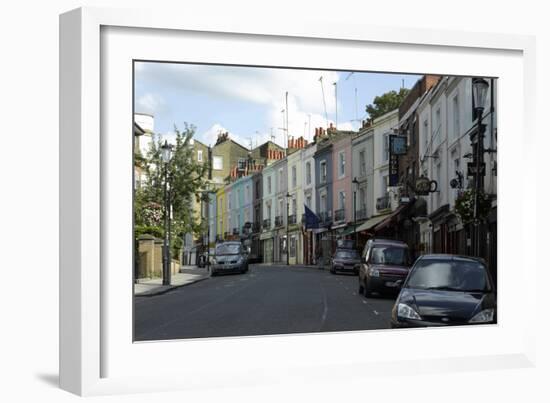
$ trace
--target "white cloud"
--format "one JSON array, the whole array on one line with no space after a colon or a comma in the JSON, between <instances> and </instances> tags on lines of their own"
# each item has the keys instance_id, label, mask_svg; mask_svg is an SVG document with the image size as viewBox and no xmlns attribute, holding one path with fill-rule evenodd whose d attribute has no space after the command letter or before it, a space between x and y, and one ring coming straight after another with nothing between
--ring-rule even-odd
<instances>
[{"instance_id":1,"label":"white cloud","mask_svg":"<svg viewBox=\"0 0 550 403\"><path fill-rule=\"evenodd\" d=\"M288 92L288 123L290 136L298 137L305 134L308 140L312 139L315 127L327 127L325 108L330 122L334 122L335 104L336 106L334 83L339 81L338 72L324 71L266 68L248 68L244 67L196 65L190 64L136 63L136 80L142 83L155 86L164 90L178 91L195 94L229 102L248 102L263 106L267 117L264 128L254 134L253 146L271 138L271 130L275 137L274 142L284 146L285 133L282 129L285 125L281 111L285 107L285 93ZM249 146L251 134L243 135L236 134L217 123L196 137L207 144L214 144L220 130L228 131L231 137L243 145ZM138 103L144 107L158 108L162 105L156 97L148 94L139 99ZM350 130L359 124L339 121L338 128L344 130ZM343 116L342 104L338 102L338 115ZM319 80L322 75L323 90Z\"/></svg>"},{"instance_id":2,"label":"white cloud","mask_svg":"<svg viewBox=\"0 0 550 403\"><path fill-rule=\"evenodd\" d=\"M163 98L158 95L150 93L146 93L138 98L136 101L136 112L141 113L146 113L154 115L158 113L161 108L164 108L165 104Z\"/></svg>"},{"instance_id":3,"label":"white cloud","mask_svg":"<svg viewBox=\"0 0 550 403\"><path fill-rule=\"evenodd\" d=\"M256 143L256 137L254 138L243 136L232 132L220 124L216 123L209 128L209 129L202 133L196 135L197 140L202 142L207 145L213 146L216 142L219 133L228 132L229 138L235 141L246 148L250 148L250 144L252 140L252 146L254 147L264 141L268 139L264 136L257 134L258 138L265 139L260 142Z\"/></svg>"}]
</instances>

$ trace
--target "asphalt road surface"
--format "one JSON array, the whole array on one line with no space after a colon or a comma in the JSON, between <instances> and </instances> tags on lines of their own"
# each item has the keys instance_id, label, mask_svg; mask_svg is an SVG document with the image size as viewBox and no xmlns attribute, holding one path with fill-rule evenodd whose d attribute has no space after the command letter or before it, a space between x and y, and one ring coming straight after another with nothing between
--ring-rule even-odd
<instances>
[{"instance_id":1,"label":"asphalt road surface","mask_svg":"<svg viewBox=\"0 0 550 403\"><path fill-rule=\"evenodd\" d=\"M391 311L395 297L391 295L368 298L358 294L358 276L347 274L332 275L326 270L305 267L251 265L248 273L243 274L216 276L194 284L176 289L165 294L151 297L136 297L134 304L134 341L258 335L382 329L389 328Z\"/></svg>"}]
</instances>

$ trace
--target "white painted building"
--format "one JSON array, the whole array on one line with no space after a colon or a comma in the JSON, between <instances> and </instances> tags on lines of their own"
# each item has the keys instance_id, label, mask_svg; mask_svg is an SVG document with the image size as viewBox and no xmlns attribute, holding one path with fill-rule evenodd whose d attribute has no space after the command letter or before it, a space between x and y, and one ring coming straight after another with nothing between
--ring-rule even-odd
<instances>
[{"instance_id":1,"label":"white painted building","mask_svg":"<svg viewBox=\"0 0 550 403\"><path fill-rule=\"evenodd\" d=\"M396 109L375 119L372 124L373 136L374 161L373 168L373 193L374 215L384 214L389 212L397 206L398 202L398 197L395 189L388 189L389 177L389 135L393 134L398 127L399 120L398 115L398 110Z\"/></svg>"},{"instance_id":2,"label":"white painted building","mask_svg":"<svg viewBox=\"0 0 550 403\"><path fill-rule=\"evenodd\" d=\"M420 226L421 240L427 247L428 252L446 250L451 247L444 242L454 242L438 236L438 232L453 233L464 229L460 220L454 220L444 228L435 217L442 212L448 215L454 211L456 199L460 191L474 186L474 177L468 177L467 164L472 161L471 155L472 149L470 134L476 130L477 122L472 103L472 78L460 77L443 77L436 86L432 88L419 105L418 109L419 119L419 150L420 174L438 183L438 190L425 197L427 202L427 214L431 219L423 221ZM485 107L483 123L486 124L484 143L484 150L496 150L496 96L493 97L493 105L495 113L491 113L491 89L489 89ZM496 153L488 152L483 154L486 167L486 174L484 178L484 190L487 194L495 195L494 206L496 206L497 181L496 174ZM451 188L450 181L462 178L462 187ZM469 238L466 242L469 248Z\"/></svg>"},{"instance_id":3,"label":"white painted building","mask_svg":"<svg viewBox=\"0 0 550 403\"><path fill-rule=\"evenodd\" d=\"M289 264L303 264L303 240L301 228L301 220L304 213L303 170L303 163L304 149L298 149L287 156L287 183L289 198L289 229Z\"/></svg>"}]
</instances>

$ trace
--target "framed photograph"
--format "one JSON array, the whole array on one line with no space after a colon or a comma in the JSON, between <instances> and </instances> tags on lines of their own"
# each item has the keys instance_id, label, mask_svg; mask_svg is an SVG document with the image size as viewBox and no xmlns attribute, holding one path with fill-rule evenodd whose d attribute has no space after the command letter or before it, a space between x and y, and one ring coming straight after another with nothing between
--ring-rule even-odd
<instances>
[{"instance_id":1,"label":"framed photograph","mask_svg":"<svg viewBox=\"0 0 550 403\"><path fill-rule=\"evenodd\" d=\"M528 227L516 224L535 220L534 212L526 207L537 188L513 166L519 161L528 161L533 131L534 39L526 36L427 30L316 22L284 25L224 20L182 21L171 13L84 8L60 16L60 387L80 395L91 395L270 384L315 381L401 374L527 367L533 365L534 299L529 279L535 277L535 256L527 252ZM511 262L521 254L521 268Z\"/></svg>"}]
</instances>

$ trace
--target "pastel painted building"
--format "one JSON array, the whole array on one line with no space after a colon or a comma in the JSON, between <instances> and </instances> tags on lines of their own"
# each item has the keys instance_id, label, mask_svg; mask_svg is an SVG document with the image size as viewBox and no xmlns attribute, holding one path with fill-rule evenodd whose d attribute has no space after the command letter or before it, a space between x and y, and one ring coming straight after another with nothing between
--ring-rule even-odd
<instances>
[{"instance_id":1,"label":"pastel painted building","mask_svg":"<svg viewBox=\"0 0 550 403\"><path fill-rule=\"evenodd\" d=\"M305 148L302 153L302 182L303 204L314 212L317 212L316 193L316 179L315 160L314 156L317 150L317 144L313 143ZM310 228L306 228L303 232L303 241L304 245L303 249L304 261L305 264L315 264L315 251L316 239L314 230Z\"/></svg>"},{"instance_id":2,"label":"pastel painted building","mask_svg":"<svg viewBox=\"0 0 550 403\"><path fill-rule=\"evenodd\" d=\"M359 133L352 141L352 178L356 178L358 184L354 190L356 193L356 219L359 224L374 214L374 198L373 189L374 185L373 181L374 167L374 149L373 145L374 141L374 130L369 126L364 126Z\"/></svg>"},{"instance_id":3,"label":"pastel painted building","mask_svg":"<svg viewBox=\"0 0 550 403\"><path fill-rule=\"evenodd\" d=\"M274 162L271 166L273 170L273 175L275 182L275 194L273 199L275 214L274 222L275 238L274 247L275 245L274 254L275 262L286 263L287 259L287 251L288 247L287 240L287 203L288 179L287 158Z\"/></svg>"},{"instance_id":4,"label":"pastel painted building","mask_svg":"<svg viewBox=\"0 0 550 403\"><path fill-rule=\"evenodd\" d=\"M333 222L332 229L337 231L338 236L342 235L343 230L349 222L353 221L352 167L351 154L352 134L343 133L338 135L334 140L332 149L333 171L332 175L333 179L332 184L333 189L332 193L333 199L332 203L333 207Z\"/></svg>"},{"instance_id":5,"label":"pastel painted building","mask_svg":"<svg viewBox=\"0 0 550 403\"><path fill-rule=\"evenodd\" d=\"M274 227L276 204L276 195L275 184L276 180L273 165L266 166L262 173L262 192L263 196L262 201L262 228L260 236L261 245L263 252L263 261L266 263L270 263L274 261L275 237Z\"/></svg>"},{"instance_id":6,"label":"pastel painted building","mask_svg":"<svg viewBox=\"0 0 550 403\"><path fill-rule=\"evenodd\" d=\"M300 264L304 263L302 221L302 217L304 213L303 172L303 165L304 147L307 146L307 141L301 137L289 140L289 154L287 158L287 167L288 175L287 182L289 199L288 217L289 237L288 241L289 253L289 264Z\"/></svg>"}]
</instances>

